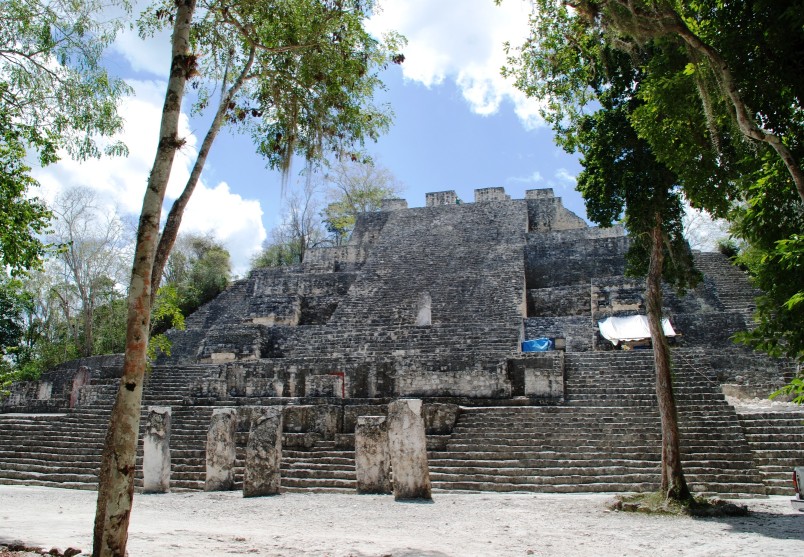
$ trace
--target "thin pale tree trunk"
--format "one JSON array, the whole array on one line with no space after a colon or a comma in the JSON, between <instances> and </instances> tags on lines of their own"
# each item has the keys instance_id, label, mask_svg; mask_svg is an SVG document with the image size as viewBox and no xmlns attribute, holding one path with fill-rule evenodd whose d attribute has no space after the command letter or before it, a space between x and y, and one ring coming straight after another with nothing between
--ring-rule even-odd
<instances>
[{"instance_id":1,"label":"thin pale tree trunk","mask_svg":"<svg viewBox=\"0 0 804 557\"><path fill-rule=\"evenodd\" d=\"M100 473L93 542L93 557L123 557L126 553L127 536L132 503L143 384L146 368L148 337L150 322L151 277L163 201L175 153L182 143L178 136L178 124L187 76L192 69L194 58L190 56L190 27L195 7L195 0L178 0L172 37L172 64L163 108L159 142L152 170L149 177L140 217L129 291L125 356L120 387L113 407L106 439Z\"/></svg>"},{"instance_id":2,"label":"thin pale tree trunk","mask_svg":"<svg viewBox=\"0 0 804 557\"><path fill-rule=\"evenodd\" d=\"M253 65L256 49L253 45L248 59L237 78L221 98L216 114L204 139L189 177L182 193L174 202L169 213L158 244L152 274L151 281L154 287L151 294L151 306L155 301L156 295L169 255L176 240L184 211L197 184L211 148L221 128L230 103L244 84Z\"/></svg>"},{"instance_id":3,"label":"thin pale tree trunk","mask_svg":"<svg viewBox=\"0 0 804 557\"><path fill-rule=\"evenodd\" d=\"M646 283L646 296L647 314L653 349L656 377L656 392L661 421L662 439L662 471L661 490L667 499L683 501L690 499L690 493L684 476L680 451L680 437L676 405L674 397L669 348L661 325L662 309L663 230L661 214L656 213L654 224L651 234L651 252L649 268Z\"/></svg>"}]
</instances>

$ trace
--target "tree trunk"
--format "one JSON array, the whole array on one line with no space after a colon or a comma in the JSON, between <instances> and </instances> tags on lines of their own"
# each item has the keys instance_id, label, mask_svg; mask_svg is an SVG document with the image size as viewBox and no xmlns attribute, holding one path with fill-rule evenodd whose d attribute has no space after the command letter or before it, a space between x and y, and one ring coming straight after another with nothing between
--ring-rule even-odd
<instances>
[{"instance_id":1,"label":"tree trunk","mask_svg":"<svg viewBox=\"0 0 804 557\"><path fill-rule=\"evenodd\" d=\"M101 465L93 542L93 557L125 556L129 521L132 506L136 456L143 384L146 367L148 338L150 320L151 277L163 201L175 153L181 145L178 135L178 124L185 85L194 59L189 56L190 25L195 7L195 0L178 0L172 39L172 63L163 109L158 148L147 185L140 217L128 299L128 307L125 358L120 386L112 411Z\"/></svg>"},{"instance_id":2,"label":"tree trunk","mask_svg":"<svg viewBox=\"0 0 804 557\"><path fill-rule=\"evenodd\" d=\"M82 312L83 316L84 341L83 343L82 354L85 358L93 355L94 347L94 338L93 321L94 307L88 300L84 302L84 307Z\"/></svg>"},{"instance_id":3,"label":"tree trunk","mask_svg":"<svg viewBox=\"0 0 804 557\"><path fill-rule=\"evenodd\" d=\"M691 497L683 472L680 451L680 438L675 400L673 390L669 348L661 325L662 309L663 236L661 215L657 211L651 235L651 252L649 269L646 282L646 297L647 313L655 363L656 379L656 392L661 420L662 438L662 471L661 490L667 499L685 501Z\"/></svg>"},{"instance_id":4,"label":"tree trunk","mask_svg":"<svg viewBox=\"0 0 804 557\"><path fill-rule=\"evenodd\" d=\"M250 50L249 57L237 78L225 94L222 94L218 108L208 131L204 139L189 177L182 193L174 202L169 213L158 244L151 277L153 288L151 295L151 305L153 305L169 255L176 240L184 211L198 182L212 145L221 128L230 103L247 79L255 58L256 49L253 45Z\"/></svg>"}]
</instances>

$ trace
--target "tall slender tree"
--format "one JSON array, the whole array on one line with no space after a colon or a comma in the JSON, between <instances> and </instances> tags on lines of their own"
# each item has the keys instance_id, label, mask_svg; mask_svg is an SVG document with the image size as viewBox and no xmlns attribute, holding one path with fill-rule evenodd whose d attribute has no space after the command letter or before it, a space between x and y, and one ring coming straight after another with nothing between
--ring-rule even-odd
<instances>
[{"instance_id":1,"label":"tall slender tree","mask_svg":"<svg viewBox=\"0 0 804 557\"><path fill-rule=\"evenodd\" d=\"M558 141L567 151L580 151L584 169L578 178L578 189L584 197L589 218L606 227L622 219L632 240L628 255L628 274L646 277L646 303L656 371L656 391L662 426L662 460L661 491L668 500L689 501L690 493L683 473L677 412L673 390L670 353L662 326L662 281L667 281L682 289L693 286L700 276L694 268L691 253L683 235L683 209L679 177L656 158L649 144L638 136L631 122L633 115L644 103L639 94L643 77L641 66L652 55L651 51L635 49L625 54L607 45L600 31L572 13L562 3L541 2L546 9L533 17L534 36L521 50L520 57L512 60L519 86L529 94L542 97L547 101L544 114L556 130Z\"/></svg>"},{"instance_id":2,"label":"tall slender tree","mask_svg":"<svg viewBox=\"0 0 804 557\"><path fill-rule=\"evenodd\" d=\"M362 25L374 2L358 0L272 0L264 2L199 2L194 0L159 3L145 15L144 31L171 23L172 59L156 154L148 182L139 221L129 292L126 349L120 387L113 407L101 467L93 546L93 556L125 556L129 521L132 505L136 450L152 303L186 205L192 194L212 144L224 122L250 129L260 152L266 156L269 164L287 171L292 158L297 153L313 161L328 147L340 150L375 137L387 126L389 115L371 104L372 91L381 85L377 73L380 66L391 60L391 52L366 32ZM211 128L205 137L185 190L175 202L160 235L161 209L174 156L184 143L178 134L178 121L186 85L190 81L199 88L201 110L213 99L213 92L220 91Z\"/></svg>"}]
</instances>

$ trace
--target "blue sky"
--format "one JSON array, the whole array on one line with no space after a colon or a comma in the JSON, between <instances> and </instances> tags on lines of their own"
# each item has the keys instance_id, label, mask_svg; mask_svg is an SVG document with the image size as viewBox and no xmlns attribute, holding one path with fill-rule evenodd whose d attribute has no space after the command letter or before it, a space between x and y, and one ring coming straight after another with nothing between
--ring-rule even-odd
<instances>
[{"instance_id":1,"label":"blue sky","mask_svg":"<svg viewBox=\"0 0 804 557\"><path fill-rule=\"evenodd\" d=\"M576 158L553 146L552 133L537 117L537 101L526 99L498 74L504 60L503 41L519 44L526 34L528 3L521 0L507 0L498 8L492 0L382 0L383 9L368 25L377 34L392 28L408 37L404 65L391 67L382 74L388 87L377 99L390 103L396 116L393 128L374 145L367 145L369 152L402 182L409 206L423 206L426 192L454 189L464 201L472 201L474 188L501 186L514 198L522 198L526 189L551 187L569 209L584 217L583 201L574 189L579 166ZM89 186L121 214L138 214L155 147L169 54L167 33L144 42L131 31L120 37L109 57L112 69L130 81L136 92L120 106L127 125L122 137L131 150L126 159L104 159L82 163L67 160L35 172L46 198L52 201L61 189L71 185ZM231 252L236 273L242 275L271 228L279 222L282 201L280 175L267 171L247 138L224 133L217 139L199 186L187 210L182 231L203 232L211 231ZM202 121L183 116L182 132L188 139L187 151L176 161L167 198L177 196L189 172L194 149L206 130Z\"/></svg>"}]
</instances>

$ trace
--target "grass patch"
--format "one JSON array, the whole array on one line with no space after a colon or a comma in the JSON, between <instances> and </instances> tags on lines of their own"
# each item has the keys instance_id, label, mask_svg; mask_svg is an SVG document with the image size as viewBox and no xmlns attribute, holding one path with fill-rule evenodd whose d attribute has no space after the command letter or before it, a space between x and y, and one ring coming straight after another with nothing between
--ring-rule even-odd
<instances>
[{"instance_id":1,"label":"grass patch","mask_svg":"<svg viewBox=\"0 0 804 557\"><path fill-rule=\"evenodd\" d=\"M749 512L746 506L738 505L720 499L697 496L685 502L666 499L661 492L650 492L616 496L615 501L608 507L612 510L627 512L635 512L649 514L675 515L703 517L747 516Z\"/></svg>"}]
</instances>

